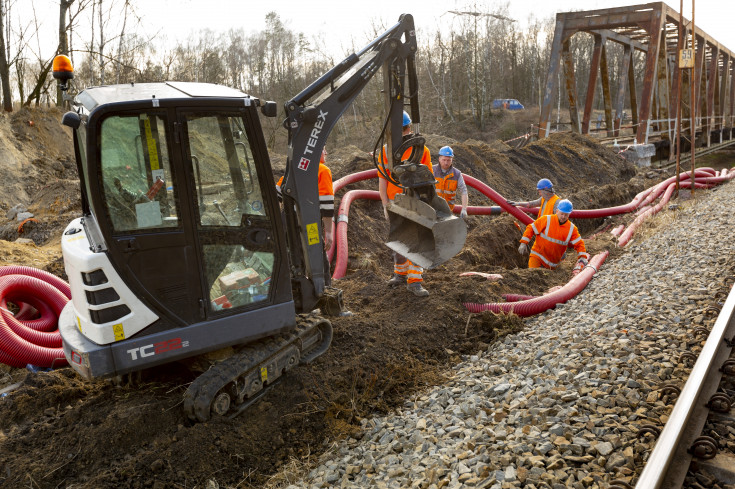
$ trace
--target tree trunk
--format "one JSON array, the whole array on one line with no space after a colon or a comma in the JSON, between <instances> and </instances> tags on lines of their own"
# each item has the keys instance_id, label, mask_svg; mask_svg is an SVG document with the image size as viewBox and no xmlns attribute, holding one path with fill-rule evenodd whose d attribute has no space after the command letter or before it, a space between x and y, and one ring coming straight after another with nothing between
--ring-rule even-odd
<instances>
[{"instance_id":1,"label":"tree trunk","mask_svg":"<svg viewBox=\"0 0 735 489\"><path fill-rule=\"evenodd\" d=\"M2 83L3 109L8 112L12 112L12 98L9 79L10 79L9 68L8 61L6 55L4 31L4 7L0 2L0 82Z\"/></svg>"},{"instance_id":2,"label":"tree trunk","mask_svg":"<svg viewBox=\"0 0 735 489\"><path fill-rule=\"evenodd\" d=\"M58 45L57 54L62 54L68 56L69 52L67 30L66 20L69 7L70 7L75 0L60 0L59 3ZM62 91L57 84L56 97L56 102L57 106L63 106L63 96Z\"/></svg>"},{"instance_id":3,"label":"tree trunk","mask_svg":"<svg viewBox=\"0 0 735 489\"><path fill-rule=\"evenodd\" d=\"M103 27L104 29L103 21L102 4L102 0L99 0L99 6L98 10L99 20L99 48L98 55L99 59L100 75L100 85L105 85L105 68L104 49L106 42L104 36Z\"/></svg>"},{"instance_id":4,"label":"tree trunk","mask_svg":"<svg viewBox=\"0 0 735 489\"><path fill-rule=\"evenodd\" d=\"M53 63L53 58L47 62L47 64L41 67L41 71L38 78L35 86L31 92L26 100L23 104L25 106L31 105L30 104L35 101L38 106L41 94L45 85L48 74L52 67Z\"/></svg>"}]
</instances>

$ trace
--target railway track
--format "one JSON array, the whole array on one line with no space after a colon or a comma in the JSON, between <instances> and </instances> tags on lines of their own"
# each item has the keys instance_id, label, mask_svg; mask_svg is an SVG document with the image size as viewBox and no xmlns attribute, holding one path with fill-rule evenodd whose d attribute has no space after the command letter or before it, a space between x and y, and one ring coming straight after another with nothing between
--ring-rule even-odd
<instances>
[{"instance_id":1,"label":"railway track","mask_svg":"<svg viewBox=\"0 0 735 489\"><path fill-rule=\"evenodd\" d=\"M677 386L665 386L662 391L676 394L676 402L664 427L657 435L657 441L636 484L634 489L650 489L692 487L688 481L698 479L711 480L715 483L735 485L735 455L723 436L722 429L735 433L735 414L732 409L735 402L735 392L732 388L735 377L735 360L732 356L735 345L735 286L730 291L711 330L696 327L692 332L693 338L706 337L686 382L680 390ZM630 489L630 485L622 481L612 481L609 489ZM695 358L694 352L682 352L682 359ZM641 435L658 431L653 427L641 430ZM700 339L689 343L695 347L701 344Z\"/></svg>"}]
</instances>

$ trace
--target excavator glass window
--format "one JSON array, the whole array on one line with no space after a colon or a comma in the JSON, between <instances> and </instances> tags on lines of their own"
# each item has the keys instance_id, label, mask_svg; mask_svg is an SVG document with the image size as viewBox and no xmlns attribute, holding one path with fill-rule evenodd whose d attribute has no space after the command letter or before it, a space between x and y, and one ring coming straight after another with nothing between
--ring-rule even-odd
<instances>
[{"instance_id":1,"label":"excavator glass window","mask_svg":"<svg viewBox=\"0 0 735 489\"><path fill-rule=\"evenodd\" d=\"M100 151L100 166L104 195L104 202L113 227L113 233L119 233L154 228L167 228L180 226L174 199L174 188L166 136L166 119L164 113L137 113L131 115L117 115L106 118L101 124Z\"/></svg>"},{"instance_id":2,"label":"excavator glass window","mask_svg":"<svg viewBox=\"0 0 735 489\"><path fill-rule=\"evenodd\" d=\"M261 180L245 127L246 121L241 114L211 113L188 113L184 115L189 167L188 173L193 177L196 197L198 235L201 244L210 302L210 310L217 311L240 307L267 300L269 294L275 254L272 233L271 219L264 204Z\"/></svg>"}]
</instances>

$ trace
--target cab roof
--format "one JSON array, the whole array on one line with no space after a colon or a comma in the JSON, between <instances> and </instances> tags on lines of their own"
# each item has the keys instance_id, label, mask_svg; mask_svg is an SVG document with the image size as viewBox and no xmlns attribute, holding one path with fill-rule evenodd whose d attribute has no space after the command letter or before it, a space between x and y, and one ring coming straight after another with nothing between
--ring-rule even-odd
<instances>
[{"instance_id":1,"label":"cab roof","mask_svg":"<svg viewBox=\"0 0 735 489\"><path fill-rule=\"evenodd\" d=\"M91 111L96 107L104 104L150 100L156 99L160 100L190 98L252 98L239 90L217 84L190 82L160 82L158 83L137 83L92 87L84 90L76 96L77 101L82 103L87 111Z\"/></svg>"}]
</instances>

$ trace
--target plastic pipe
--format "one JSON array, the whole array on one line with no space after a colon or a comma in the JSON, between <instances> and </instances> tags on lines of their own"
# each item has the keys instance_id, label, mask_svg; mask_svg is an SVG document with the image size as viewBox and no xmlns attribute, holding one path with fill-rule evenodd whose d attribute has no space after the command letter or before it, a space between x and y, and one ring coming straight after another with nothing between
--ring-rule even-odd
<instances>
[{"instance_id":1,"label":"plastic pipe","mask_svg":"<svg viewBox=\"0 0 735 489\"><path fill-rule=\"evenodd\" d=\"M508 302L516 302L534 299L538 297L538 296L525 295L519 294L502 294L501 296Z\"/></svg>"},{"instance_id":2,"label":"plastic pipe","mask_svg":"<svg viewBox=\"0 0 735 489\"><path fill-rule=\"evenodd\" d=\"M14 367L21 368L29 364L44 367L59 367L67 364L61 345L61 338L57 328L55 331L37 331L26 326L8 311L4 309L0 311L0 361ZM7 300L23 302L31 305L45 303L48 307L38 306L40 310L50 309L57 318L68 301L67 296L54 285L34 276L7 274L8 270L18 267L3 267L0 271L0 297L5 304ZM69 286L59 278L45 272L27 267L21 267L35 275L46 276L51 282L64 284L67 291Z\"/></svg>"},{"instance_id":3,"label":"plastic pipe","mask_svg":"<svg viewBox=\"0 0 735 489\"><path fill-rule=\"evenodd\" d=\"M535 220L517 208L508 204L506 199L486 184L468 175L463 175L466 184L474 188L479 191L499 205L504 210L515 217L523 223L527 225L532 223Z\"/></svg>"},{"instance_id":4,"label":"plastic pipe","mask_svg":"<svg viewBox=\"0 0 735 489\"><path fill-rule=\"evenodd\" d=\"M347 266L348 252L347 228L349 209L352 201L359 198L371 200L380 200L379 192L374 190L350 190L341 199L337 216L336 229L336 259L334 272L331 278L340 279L345 275Z\"/></svg>"},{"instance_id":5,"label":"plastic pipe","mask_svg":"<svg viewBox=\"0 0 735 489\"><path fill-rule=\"evenodd\" d=\"M522 317L528 317L543 312L569 300L583 290L608 256L609 252L605 251L591 258L589 265L585 267L565 285L555 292L531 299L507 303L464 303L465 308L470 312L475 313L490 311L497 313L513 313Z\"/></svg>"}]
</instances>

